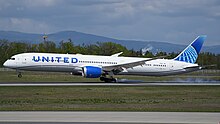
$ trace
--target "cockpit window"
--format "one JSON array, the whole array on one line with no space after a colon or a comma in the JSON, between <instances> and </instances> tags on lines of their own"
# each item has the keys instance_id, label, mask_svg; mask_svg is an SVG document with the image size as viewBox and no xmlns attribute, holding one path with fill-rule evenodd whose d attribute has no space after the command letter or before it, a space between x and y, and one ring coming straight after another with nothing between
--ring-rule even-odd
<instances>
[{"instance_id":1,"label":"cockpit window","mask_svg":"<svg viewBox=\"0 0 220 124\"><path fill-rule=\"evenodd\" d=\"M9 60L15 60L15 58L9 58Z\"/></svg>"}]
</instances>

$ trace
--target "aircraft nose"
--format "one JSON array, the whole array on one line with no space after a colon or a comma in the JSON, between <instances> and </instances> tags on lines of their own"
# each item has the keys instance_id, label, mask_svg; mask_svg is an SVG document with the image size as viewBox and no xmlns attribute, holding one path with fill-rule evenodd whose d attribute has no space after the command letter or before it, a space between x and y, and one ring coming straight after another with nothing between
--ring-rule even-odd
<instances>
[{"instance_id":1,"label":"aircraft nose","mask_svg":"<svg viewBox=\"0 0 220 124\"><path fill-rule=\"evenodd\" d=\"M5 67L9 67L9 62L7 61L5 62L4 62L3 66Z\"/></svg>"}]
</instances>

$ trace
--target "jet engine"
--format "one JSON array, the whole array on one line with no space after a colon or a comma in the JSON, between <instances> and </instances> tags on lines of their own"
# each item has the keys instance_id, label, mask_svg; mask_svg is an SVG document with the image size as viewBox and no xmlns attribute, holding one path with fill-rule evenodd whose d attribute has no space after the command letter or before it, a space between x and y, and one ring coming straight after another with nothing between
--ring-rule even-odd
<instances>
[{"instance_id":1,"label":"jet engine","mask_svg":"<svg viewBox=\"0 0 220 124\"><path fill-rule=\"evenodd\" d=\"M93 66L86 66L82 68L84 69L83 70L82 75L87 78L99 78L102 74L102 68Z\"/></svg>"}]
</instances>

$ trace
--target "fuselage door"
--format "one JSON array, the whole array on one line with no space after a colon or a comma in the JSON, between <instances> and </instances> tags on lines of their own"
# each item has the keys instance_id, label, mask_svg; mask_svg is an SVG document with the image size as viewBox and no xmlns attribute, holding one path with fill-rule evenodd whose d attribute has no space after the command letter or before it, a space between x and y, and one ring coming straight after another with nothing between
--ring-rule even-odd
<instances>
[{"instance_id":1,"label":"fuselage door","mask_svg":"<svg viewBox=\"0 0 220 124\"><path fill-rule=\"evenodd\" d=\"M27 64L27 60L26 56L21 56L21 59L20 57L22 65L26 65Z\"/></svg>"},{"instance_id":2,"label":"fuselage door","mask_svg":"<svg viewBox=\"0 0 220 124\"><path fill-rule=\"evenodd\" d=\"M170 69L170 70L174 70L174 63L172 62L169 63Z\"/></svg>"}]
</instances>

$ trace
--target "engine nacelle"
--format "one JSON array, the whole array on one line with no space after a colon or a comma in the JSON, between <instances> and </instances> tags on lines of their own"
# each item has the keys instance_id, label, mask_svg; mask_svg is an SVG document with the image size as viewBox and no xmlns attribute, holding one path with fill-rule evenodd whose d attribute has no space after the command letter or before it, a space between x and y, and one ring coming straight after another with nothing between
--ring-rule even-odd
<instances>
[{"instance_id":1,"label":"engine nacelle","mask_svg":"<svg viewBox=\"0 0 220 124\"><path fill-rule=\"evenodd\" d=\"M87 66L83 67L83 73L82 73L84 77L89 78L99 78L101 76L102 72L102 68L98 67L90 66Z\"/></svg>"}]
</instances>

